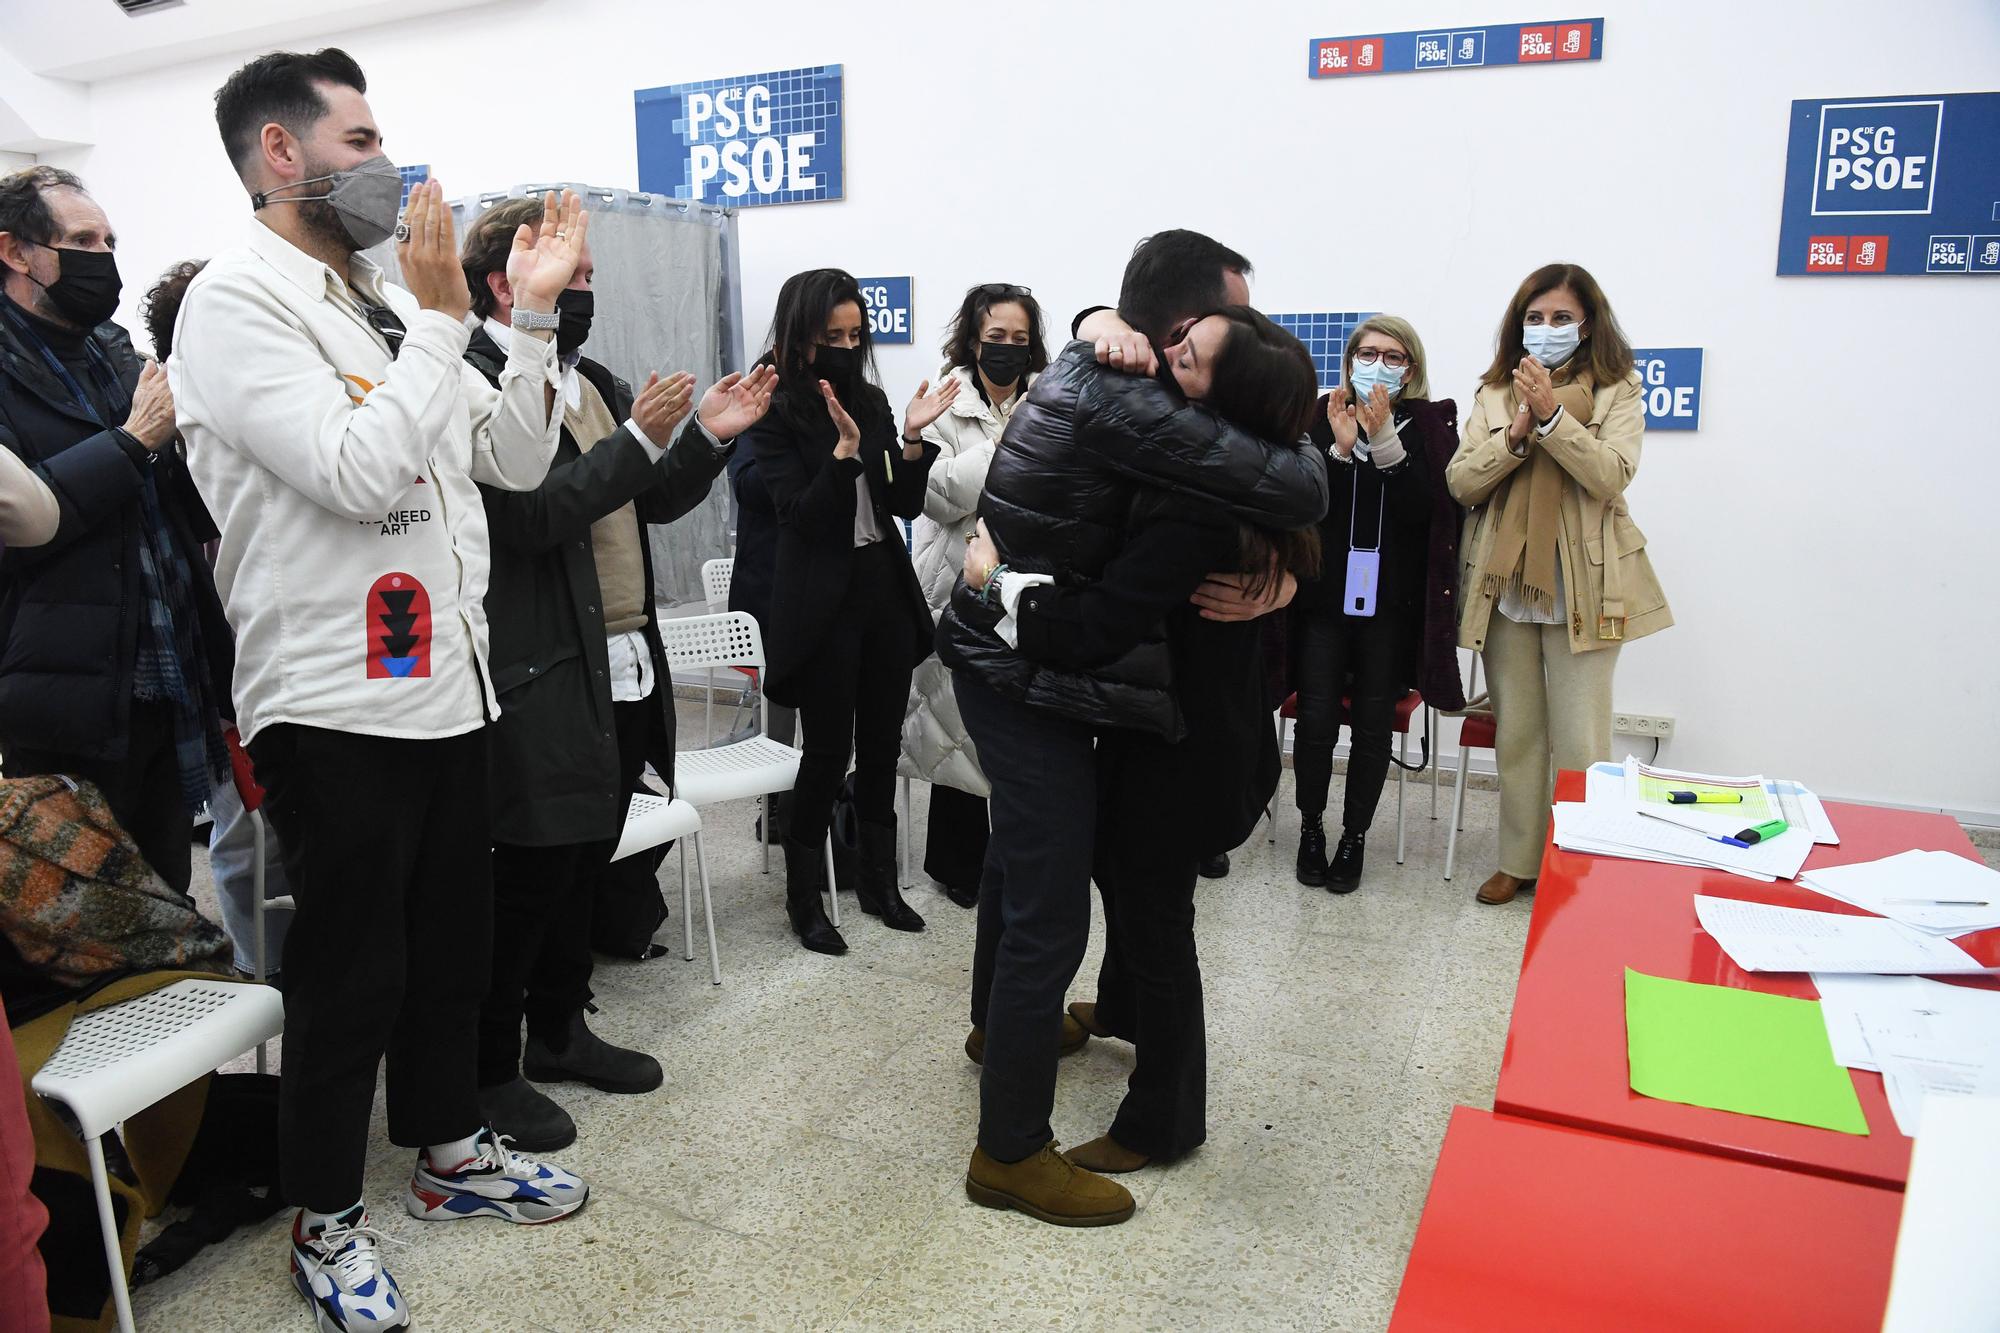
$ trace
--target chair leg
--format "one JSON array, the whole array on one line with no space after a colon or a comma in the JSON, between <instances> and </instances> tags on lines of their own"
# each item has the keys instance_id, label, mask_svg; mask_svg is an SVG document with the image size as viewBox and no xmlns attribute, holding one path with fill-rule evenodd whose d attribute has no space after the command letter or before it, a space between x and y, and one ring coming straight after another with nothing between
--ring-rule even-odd
<instances>
[{"instance_id":1,"label":"chair leg","mask_svg":"<svg viewBox=\"0 0 2000 1333\"><path fill-rule=\"evenodd\" d=\"M759 824L762 847L763 873L768 876L771 866L771 814L774 802L774 793L767 793L759 798L760 806Z\"/></svg>"},{"instance_id":2,"label":"chair leg","mask_svg":"<svg viewBox=\"0 0 2000 1333\"><path fill-rule=\"evenodd\" d=\"M1397 796L1397 823L1398 841L1396 863L1401 866L1405 860L1405 803L1407 779L1407 770L1399 763L1397 770L1398 791ZM1398 738L1398 760L1406 762L1408 734L1405 730Z\"/></svg>"},{"instance_id":3,"label":"chair leg","mask_svg":"<svg viewBox=\"0 0 2000 1333\"><path fill-rule=\"evenodd\" d=\"M684 961L692 961L694 957L690 886L687 870L687 858L684 838L679 848L679 865L682 896L684 945Z\"/></svg>"},{"instance_id":4,"label":"chair leg","mask_svg":"<svg viewBox=\"0 0 2000 1333\"><path fill-rule=\"evenodd\" d=\"M260 984L266 982L266 907L265 902L266 868L265 864L266 848L264 822L260 811L249 811L247 817L251 820L253 833L253 979ZM267 1071L267 1042L261 1042L256 1046L255 1071L261 1075Z\"/></svg>"},{"instance_id":5,"label":"chair leg","mask_svg":"<svg viewBox=\"0 0 2000 1333\"><path fill-rule=\"evenodd\" d=\"M1461 743L1460 754L1453 805L1451 825L1448 834L1447 858L1444 877L1448 883L1452 878L1455 861L1455 848L1457 833L1463 828L1463 808L1469 761L1469 747Z\"/></svg>"},{"instance_id":6,"label":"chair leg","mask_svg":"<svg viewBox=\"0 0 2000 1333\"><path fill-rule=\"evenodd\" d=\"M85 1145L90 1167L118 1326L122 1333L133 1333L134 1327L118 1231L115 1224L107 1173L100 1136L86 1140Z\"/></svg>"},{"instance_id":7,"label":"chair leg","mask_svg":"<svg viewBox=\"0 0 2000 1333\"><path fill-rule=\"evenodd\" d=\"M722 980L716 936L709 876L706 866L704 846L701 833L697 832L692 835L698 875L700 880L704 907L704 915L711 961L712 978L715 985L720 986Z\"/></svg>"},{"instance_id":8,"label":"chair leg","mask_svg":"<svg viewBox=\"0 0 2000 1333\"><path fill-rule=\"evenodd\" d=\"M713 747L713 735L712 730L713 718L714 670L712 665L705 669L704 710L704 748Z\"/></svg>"},{"instance_id":9,"label":"chair leg","mask_svg":"<svg viewBox=\"0 0 2000 1333\"><path fill-rule=\"evenodd\" d=\"M824 848L829 905L829 922L838 929L840 919L838 889L831 845L831 837L829 832Z\"/></svg>"},{"instance_id":10,"label":"chair leg","mask_svg":"<svg viewBox=\"0 0 2000 1333\"><path fill-rule=\"evenodd\" d=\"M1436 710L1426 705L1426 735L1431 744L1431 802L1430 817L1434 822L1438 816L1440 777L1437 750L1439 744L1436 723L1437 715Z\"/></svg>"}]
</instances>

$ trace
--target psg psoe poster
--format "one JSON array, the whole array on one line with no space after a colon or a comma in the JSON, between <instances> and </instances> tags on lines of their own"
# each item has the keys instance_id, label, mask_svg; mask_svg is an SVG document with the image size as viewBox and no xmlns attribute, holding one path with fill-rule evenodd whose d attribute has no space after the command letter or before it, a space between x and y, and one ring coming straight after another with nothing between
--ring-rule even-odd
<instances>
[{"instance_id":1,"label":"psg psoe poster","mask_svg":"<svg viewBox=\"0 0 2000 1333\"><path fill-rule=\"evenodd\" d=\"M1380 74L1471 69L1489 67L1552 65L1567 62L1600 60L1603 54L1604 19L1594 18L1320 38L1309 40L1308 75L1316 80Z\"/></svg>"},{"instance_id":2,"label":"psg psoe poster","mask_svg":"<svg viewBox=\"0 0 2000 1333\"><path fill-rule=\"evenodd\" d=\"M681 200L740 207L838 200L843 197L842 66L837 64L640 89L635 92L639 189Z\"/></svg>"},{"instance_id":3,"label":"psg psoe poster","mask_svg":"<svg viewBox=\"0 0 2000 1333\"><path fill-rule=\"evenodd\" d=\"M1793 101L1792 105L1777 270L1778 275L1837 274L2000 274L2000 92Z\"/></svg>"}]
</instances>

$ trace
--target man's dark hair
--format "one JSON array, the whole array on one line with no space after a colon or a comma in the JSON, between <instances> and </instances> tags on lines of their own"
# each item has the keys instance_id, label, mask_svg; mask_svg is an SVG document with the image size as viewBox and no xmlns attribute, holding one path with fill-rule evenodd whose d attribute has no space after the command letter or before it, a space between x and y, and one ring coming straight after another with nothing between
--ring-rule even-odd
<instances>
[{"instance_id":1,"label":"man's dark hair","mask_svg":"<svg viewBox=\"0 0 2000 1333\"><path fill-rule=\"evenodd\" d=\"M1202 233L1176 228L1140 240L1124 272L1117 311L1131 326L1158 344L1179 320L1217 309L1225 303L1224 273L1234 272L1248 276L1253 269L1247 258Z\"/></svg>"},{"instance_id":2,"label":"man's dark hair","mask_svg":"<svg viewBox=\"0 0 2000 1333\"><path fill-rule=\"evenodd\" d=\"M141 304L142 317L153 346L155 359L163 364L170 357L173 333L178 314L191 281L205 266L206 260L186 260L172 265L146 293Z\"/></svg>"},{"instance_id":3,"label":"man's dark hair","mask_svg":"<svg viewBox=\"0 0 2000 1333\"><path fill-rule=\"evenodd\" d=\"M254 157L262 126L275 122L300 139L329 111L318 84L333 83L366 93L366 79L360 67L348 54L336 47L310 53L276 52L255 59L235 71L216 94L216 118L223 144L240 177L244 176Z\"/></svg>"},{"instance_id":4,"label":"man's dark hair","mask_svg":"<svg viewBox=\"0 0 2000 1333\"><path fill-rule=\"evenodd\" d=\"M483 213L468 227L461 253L461 263L467 281L472 313L482 320L492 316L497 302L486 279L490 273L505 272L515 234L523 223L539 228L544 214L544 201L538 194L503 201Z\"/></svg>"},{"instance_id":5,"label":"man's dark hair","mask_svg":"<svg viewBox=\"0 0 2000 1333\"><path fill-rule=\"evenodd\" d=\"M50 245L57 239L55 219L45 197L45 190L67 188L84 192L83 182L70 172L46 165L36 165L0 176L0 232L7 232L33 244Z\"/></svg>"}]
</instances>

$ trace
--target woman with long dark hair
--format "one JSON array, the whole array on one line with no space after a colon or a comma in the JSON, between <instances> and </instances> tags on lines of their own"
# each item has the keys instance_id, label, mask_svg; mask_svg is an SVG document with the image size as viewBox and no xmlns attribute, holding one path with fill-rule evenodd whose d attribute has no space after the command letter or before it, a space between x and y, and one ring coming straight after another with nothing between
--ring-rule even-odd
<instances>
[{"instance_id":1,"label":"woman with long dark hair","mask_svg":"<svg viewBox=\"0 0 2000 1333\"><path fill-rule=\"evenodd\" d=\"M934 618L943 611L963 563L966 541L996 445L1017 404L1048 363L1041 310L1027 287L989 282L968 290L945 338L942 377L958 381L960 393L949 409L923 432L941 451L929 474L923 513L913 527L913 561ZM904 729L904 772L931 784L924 869L955 905L974 907L989 837L986 782L953 695L950 673L934 658L917 667Z\"/></svg>"},{"instance_id":2,"label":"woman with long dark hair","mask_svg":"<svg viewBox=\"0 0 2000 1333\"><path fill-rule=\"evenodd\" d=\"M1611 755L1612 676L1621 644L1671 626L1672 616L1646 553L1646 539L1630 518L1624 495L1638 468L1644 430L1641 381L1629 346L1595 278L1580 266L1556 262L1530 273L1510 300L1496 336L1495 358L1483 377L1446 476L1454 499L1470 508L1462 548L1461 646L1483 653L1494 707L1500 788L1500 866L1475 894L1481 904L1502 904L1534 886L1549 818L1554 768L1582 769Z\"/></svg>"},{"instance_id":3,"label":"woman with long dark hair","mask_svg":"<svg viewBox=\"0 0 2000 1333\"><path fill-rule=\"evenodd\" d=\"M872 380L871 344L859 287L843 270L821 269L795 274L780 289L767 361L779 371L779 386L765 420L741 437L777 512L778 534L767 641L767 693L772 701L798 708L804 756L791 798L782 845L787 867L787 904L791 927L808 950L840 955L848 946L826 917L819 894L828 889L821 852L836 797L852 757L860 842L858 893L862 908L896 930L922 930L924 920L902 900L896 878L894 788L903 714L912 669L932 651L932 621L895 520L918 515L937 448L920 437L958 396L957 381L921 385L898 426L886 395Z\"/></svg>"}]
</instances>

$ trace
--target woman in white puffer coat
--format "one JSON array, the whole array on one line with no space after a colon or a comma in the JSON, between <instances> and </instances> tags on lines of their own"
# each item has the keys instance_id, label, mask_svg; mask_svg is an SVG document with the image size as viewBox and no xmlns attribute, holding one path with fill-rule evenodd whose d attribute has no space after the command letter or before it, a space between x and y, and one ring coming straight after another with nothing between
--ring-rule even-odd
<instances>
[{"instance_id":1,"label":"woman in white puffer coat","mask_svg":"<svg viewBox=\"0 0 2000 1333\"><path fill-rule=\"evenodd\" d=\"M962 381L958 399L923 434L942 451L931 469L923 513L913 524L913 561L934 618L946 607L964 559L967 531L971 528L994 449L1016 405L1047 362L1041 311L1028 288L993 282L969 289L945 341L945 373ZM969 908L975 904L988 841L987 784L957 709L949 672L934 655L917 667L903 733L902 773L932 784L924 869L954 903Z\"/></svg>"}]
</instances>

